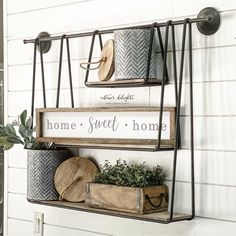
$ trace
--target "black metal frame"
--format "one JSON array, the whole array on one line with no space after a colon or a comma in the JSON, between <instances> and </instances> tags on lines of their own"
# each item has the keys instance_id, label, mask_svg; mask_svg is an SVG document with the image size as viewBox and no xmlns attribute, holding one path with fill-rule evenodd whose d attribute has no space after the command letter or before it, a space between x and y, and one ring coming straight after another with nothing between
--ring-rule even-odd
<instances>
[{"instance_id":1,"label":"black metal frame","mask_svg":"<svg viewBox=\"0 0 236 236\"><path fill-rule=\"evenodd\" d=\"M174 85L175 90L176 112L176 121L175 140L174 151L173 166L172 189L171 193L170 202L169 222L174 221L173 216L174 210L175 188L176 177L177 159L177 152L180 145L180 113L181 101L184 65L187 25L189 25L189 62L190 104L190 140L191 146L190 148L191 152L190 156L191 160L191 197L192 205L191 203L192 210L191 217L187 216L186 219L193 219L195 215L195 197L194 174L194 147L193 118L193 99L192 76L192 29L191 25L192 23L190 19L186 18L183 22L183 28L182 43L180 64L179 79L177 73L177 68L175 38L175 24L171 21L167 21L165 25L165 30L164 45L163 45L161 33L159 24L156 22L148 26L151 30L147 68L147 75L143 82L135 83L130 82L129 86L161 85L159 124L157 144L151 151L159 151L168 149L160 146L162 130L162 123L164 102L164 98L165 86L168 82L168 72L166 63L167 59L168 44L169 34L169 29L171 26L172 39L173 63ZM151 82L149 84L149 75L151 55L155 28L157 32L163 59L163 65L161 82L155 83ZM89 87L126 87L128 83L122 84L109 84L104 85L103 82L99 82L96 84L88 84L89 71L92 58L95 40L96 35L98 35L101 42L101 33L97 30L93 32L90 48L88 59L88 63L85 78L85 85Z\"/></svg>"},{"instance_id":2,"label":"black metal frame","mask_svg":"<svg viewBox=\"0 0 236 236\"><path fill-rule=\"evenodd\" d=\"M90 48L87 65L87 68L84 82L85 86L90 87L97 87L101 88L108 87L129 87L146 86L146 85L150 86L154 86L161 85L163 89L164 84L168 84L169 80L168 72L166 64L167 50L169 27L172 23L172 21L168 21L165 26L166 26L166 34L165 38L167 39L165 42L165 46L164 48L159 24L156 22L150 25L143 26L139 26L127 28L122 28L125 29L141 29L149 29L151 30L149 47L148 53L147 66L146 77L142 80L137 82L133 79L120 81L119 82L115 84L109 82L99 82L91 84L90 84L88 80L89 76L90 64L92 60L93 50L94 49L95 37L98 36L99 38L101 49L102 51L102 35L104 34L108 34L97 30L93 32L91 41ZM162 79L150 79L149 76L151 59L153 43L155 31L157 33L160 46L161 53L163 61L164 61L163 66L163 72ZM110 33L110 31L107 32ZM129 81L129 83L126 82Z\"/></svg>"},{"instance_id":3,"label":"black metal frame","mask_svg":"<svg viewBox=\"0 0 236 236\"><path fill-rule=\"evenodd\" d=\"M204 32L201 32L207 35L214 34L218 29L220 25L220 17L219 13L215 8L207 7L200 11L197 18L188 19L190 23L196 23L198 27L200 27L202 31L204 28ZM26 44L29 43L34 43L34 42L39 40L41 42L47 42L49 43L54 40L60 40L62 36L58 35L60 36L41 37L38 39L26 39L22 41ZM81 37L92 36L94 32L89 32L77 33L73 34L69 34L64 37L68 38L77 38ZM115 28L111 29L103 30L100 31L101 34L105 34L112 33L116 30L127 29L137 28L137 26L133 26L131 27ZM182 25L184 22L184 20L176 20L178 21L173 21L172 20L171 25ZM157 26L162 27L166 26L167 22L162 22L157 24ZM143 29L150 27L149 23L148 25L142 25L138 26L138 28ZM214 31L212 29L213 27Z\"/></svg>"},{"instance_id":4,"label":"black metal frame","mask_svg":"<svg viewBox=\"0 0 236 236\"><path fill-rule=\"evenodd\" d=\"M42 80L43 100L43 105L45 109L47 107L46 100L46 93L45 82L44 67L43 54L48 52L48 50L49 50L47 45L45 46L45 43L45 42L41 40L46 37L43 34L40 38L40 33L39 36L34 42L33 63L32 87L31 113L32 119L34 116L34 111L35 91L36 75L37 55L37 47L38 47L40 55L41 72ZM62 35L61 38L60 50L59 57L58 78L57 90L56 105L57 109L59 107L60 95L61 74L62 68L63 45L64 39L66 39L67 57L69 76L70 95L71 97L71 107L74 108L74 103L73 86L72 73L71 66L70 51L69 42L69 38L66 38L66 35ZM45 47L47 49L45 52Z\"/></svg>"},{"instance_id":5,"label":"black metal frame","mask_svg":"<svg viewBox=\"0 0 236 236\"><path fill-rule=\"evenodd\" d=\"M151 29L151 35L150 39L146 77L143 81L136 83L124 83L112 84L100 82L93 84L88 83L90 64L92 57L95 39L98 35L101 51L103 46L102 39L102 35L111 33L119 29L114 29L75 34L50 37L44 37L28 40L24 40L24 43L34 43L33 75L32 92L32 101L31 114L33 117L34 111L35 83L36 67L36 48L39 47L41 62L42 79L43 89L44 107L46 107L45 80L44 77L43 56L43 52L40 46L40 42L48 43L52 40L61 40L59 63L58 80L56 107L59 107L60 87L62 62L63 44L64 39L66 39L67 47L67 54L69 73L69 77L71 96L71 104L74 108L73 90L70 59L69 40L70 38L91 36L91 42L86 73L84 82L87 87L123 87L154 86L161 85L160 103L159 124L157 143L153 148L152 151L168 150L162 148L160 145L162 130L162 124L164 101L165 86L169 81L168 72L166 63L167 57L169 35L170 27L171 29L172 48L173 56L173 66L174 88L176 108L176 121L175 140L173 162L172 189L169 203L169 219L164 221L149 219L153 221L161 223L168 223L180 220L174 218L175 186L176 181L177 155L181 142L180 137L180 113L182 89L184 65L187 28L188 25L188 34L189 66L189 77L190 109L190 147L191 169L191 215L186 215L186 217L181 219L182 220L192 220L195 216L195 196L194 173L194 144L193 109L193 83L192 60L192 23L197 23L200 31L207 35L215 33L218 29L220 24L220 20L218 12L212 8L207 8L200 11L199 18L191 19L187 18L183 20L175 21L169 21L162 23L153 22L154 24L137 26L121 29ZM154 35L155 31L157 33L160 45L161 52L163 60L163 72L161 80L157 81L149 80L149 75L151 55ZM175 43L175 25L179 25L183 25L182 43L180 64L179 77L177 71L176 48ZM162 38L160 28L165 27L164 45ZM112 212L110 213L104 213L102 214L114 215L118 215ZM98 148L104 148L101 144L101 147L95 147ZM96 212L96 210L90 210L92 212ZM43 203L37 201L34 203ZM80 209L80 210L89 211L89 210ZM140 150L138 146L136 150ZM134 217L126 216L130 218Z\"/></svg>"}]
</instances>

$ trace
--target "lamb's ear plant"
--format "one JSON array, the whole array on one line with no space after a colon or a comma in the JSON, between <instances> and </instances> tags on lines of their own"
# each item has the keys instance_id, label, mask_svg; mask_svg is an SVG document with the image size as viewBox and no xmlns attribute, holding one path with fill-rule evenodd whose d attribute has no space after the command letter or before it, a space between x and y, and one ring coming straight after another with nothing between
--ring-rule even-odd
<instances>
[{"instance_id":1,"label":"lamb's ear plant","mask_svg":"<svg viewBox=\"0 0 236 236\"><path fill-rule=\"evenodd\" d=\"M15 144L19 144L23 145L25 149L39 150L40 149L52 149L53 147L51 143L41 143L37 142L35 137L33 136L34 130L32 126L33 124L32 116L27 118L27 110L25 110L19 115L18 120L14 120L13 122L6 125L0 125L0 145L3 146L4 150L8 150L12 148Z\"/></svg>"},{"instance_id":2,"label":"lamb's ear plant","mask_svg":"<svg viewBox=\"0 0 236 236\"><path fill-rule=\"evenodd\" d=\"M165 180L167 176L167 171L160 167L161 166L156 166L152 168L148 168L145 163L141 164L136 164L128 165L126 161L121 162L121 160L117 160L116 165L111 165L109 161L105 161L105 164L100 167L101 171L94 177L93 182L97 183L117 185L119 186L136 187L144 187L151 186L162 185Z\"/></svg>"}]
</instances>

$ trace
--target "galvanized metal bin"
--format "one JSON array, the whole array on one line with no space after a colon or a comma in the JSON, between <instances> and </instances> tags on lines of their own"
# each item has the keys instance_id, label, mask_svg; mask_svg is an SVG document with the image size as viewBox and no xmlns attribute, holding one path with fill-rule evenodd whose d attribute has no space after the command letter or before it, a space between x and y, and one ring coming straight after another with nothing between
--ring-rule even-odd
<instances>
[{"instance_id":1,"label":"galvanized metal bin","mask_svg":"<svg viewBox=\"0 0 236 236\"><path fill-rule=\"evenodd\" d=\"M27 200L59 200L59 195L55 188L54 182L54 178L55 172L58 166L65 160L70 157L70 152L66 150L28 150L27 169Z\"/></svg>"},{"instance_id":2,"label":"galvanized metal bin","mask_svg":"<svg viewBox=\"0 0 236 236\"><path fill-rule=\"evenodd\" d=\"M147 75L148 63L148 56L150 41L151 33L151 29L127 29L121 30L114 31L115 49L115 80L130 79L145 79ZM153 40L152 52L151 56L149 76L150 79L157 79L157 59L156 46L156 42L157 41Z\"/></svg>"}]
</instances>

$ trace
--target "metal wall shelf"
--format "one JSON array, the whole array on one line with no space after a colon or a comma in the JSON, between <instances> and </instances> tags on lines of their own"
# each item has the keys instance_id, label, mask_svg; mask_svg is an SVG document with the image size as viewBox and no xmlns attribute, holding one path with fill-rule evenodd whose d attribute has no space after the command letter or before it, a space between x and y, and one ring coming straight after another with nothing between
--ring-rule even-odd
<instances>
[{"instance_id":1,"label":"metal wall shelf","mask_svg":"<svg viewBox=\"0 0 236 236\"><path fill-rule=\"evenodd\" d=\"M168 84L168 69L166 64L169 38L169 32L171 32L174 88L176 108L176 124L174 145L173 166L171 193L169 203L169 208L168 212L157 213L144 215L137 215L86 207L83 203L74 203L54 201L30 201L34 203L57 207L61 207L69 209L95 213L135 219L140 220L144 220L161 223L167 223L184 220L192 220L195 216L195 197L194 174L194 141L193 118L193 91L192 52L192 24L196 23L200 32L206 35L214 34L218 29L220 25L220 15L216 9L209 7L204 9L199 13L198 17L193 19L187 18L183 20L175 21L169 21L160 23L154 22L153 24L137 26L121 29L128 29L137 28L144 29L148 28L152 29L150 40L149 50L147 75L145 79L137 80L98 82L92 82L88 80L90 66L88 63L85 79L85 85L89 87L127 87L150 86L161 86L160 101L159 125L162 126L162 118L164 107L164 99L165 85ZM188 34L188 48L189 52L188 57L189 63L189 90L190 98L189 102L190 106L190 156L191 162L190 166L191 172L191 214L180 214L174 213L175 192L176 176L177 154L180 143L180 110L181 104L182 86L184 67L186 40ZM52 40L61 40L59 63L58 80L56 107L59 107L60 88L62 63L63 45L64 40L66 40L67 54L69 74L70 89L71 93L71 106L74 107L73 90L70 58L69 39L80 37L91 37L91 44L88 59L89 64L92 58L95 37L98 36L100 47L102 50L102 35L112 33L117 29L110 29L108 30L98 30L91 32L87 32L75 34L56 36L50 37L49 34L41 33L36 39L24 40L24 43L34 43L33 75L32 90L32 99L31 114L34 115L34 106L36 67L36 61L37 47L40 53L42 77L44 106L46 109L46 97L43 62L43 54L49 52ZM163 71L162 78L154 81L149 79L149 70L153 38L154 32L157 32L159 40L163 62ZM181 51L181 55L179 63L179 72L177 72L177 65L175 41L175 25L183 25ZM159 129L157 138L158 144L153 151L160 151L161 129ZM165 34L164 39L161 35L160 28L165 27ZM106 148L106 146L98 145L90 148ZM112 146L108 148L113 149Z\"/></svg>"},{"instance_id":2,"label":"metal wall shelf","mask_svg":"<svg viewBox=\"0 0 236 236\"><path fill-rule=\"evenodd\" d=\"M124 80L111 80L100 82L94 81L90 82L86 82L86 86L89 87L105 88L108 87L112 88L119 87L131 87L148 86L159 86L163 83L162 82L161 80L148 79L147 83L146 81L145 83L145 79L126 79Z\"/></svg>"},{"instance_id":3,"label":"metal wall shelf","mask_svg":"<svg viewBox=\"0 0 236 236\"><path fill-rule=\"evenodd\" d=\"M108 210L96 208L92 208L85 205L85 203L75 203L64 201L34 201L30 200L28 201L35 204L39 204L49 206L62 208L71 210L75 210L80 211L92 213L118 217L131 219L138 220L147 221L151 222L167 224L170 220L169 216L169 212L165 211L155 213L143 214L142 215L138 214ZM175 213L174 212L172 221L174 222L178 221L187 220L191 220L193 216L189 215L180 213Z\"/></svg>"}]
</instances>

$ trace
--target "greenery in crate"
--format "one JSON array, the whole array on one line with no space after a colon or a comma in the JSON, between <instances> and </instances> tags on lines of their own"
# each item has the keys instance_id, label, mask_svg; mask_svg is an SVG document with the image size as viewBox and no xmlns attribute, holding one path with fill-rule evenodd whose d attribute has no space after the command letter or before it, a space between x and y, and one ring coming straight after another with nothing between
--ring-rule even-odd
<instances>
[{"instance_id":1,"label":"greenery in crate","mask_svg":"<svg viewBox=\"0 0 236 236\"><path fill-rule=\"evenodd\" d=\"M10 123L5 126L4 125L0 125L0 145L2 145L4 149L4 150L8 150L12 148L15 144L21 144L23 145L25 149L40 150L45 150L54 148L51 143L41 143L37 142L34 136L33 137L34 130L32 127L33 122L32 117L27 118L27 112L25 109L20 115L17 120L16 120L11 123ZM16 132L15 127L18 127L18 132Z\"/></svg>"},{"instance_id":2,"label":"greenery in crate","mask_svg":"<svg viewBox=\"0 0 236 236\"><path fill-rule=\"evenodd\" d=\"M109 161L106 160L104 165L101 166L101 172L96 175L93 180L94 183L110 184L114 185L132 187L145 187L149 186L162 185L165 180L167 176L167 171L163 170L160 166L156 166L151 169L146 166L145 163L141 164L134 164L128 165L126 161L117 160L116 165L111 165Z\"/></svg>"}]
</instances>

